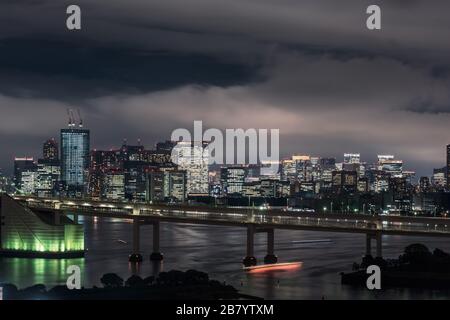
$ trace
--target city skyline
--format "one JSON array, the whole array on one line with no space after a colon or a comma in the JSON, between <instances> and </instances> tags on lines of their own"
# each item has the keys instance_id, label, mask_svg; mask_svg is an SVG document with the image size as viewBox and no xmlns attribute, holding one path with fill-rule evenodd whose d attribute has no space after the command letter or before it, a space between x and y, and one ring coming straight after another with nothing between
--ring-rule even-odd
<instances>
[{"instance_id":1,"label":"city skyline","mask_svg":"<svg viewBox=\"0 0 450 320\"><path fill-rule=\"evenodd\" d=\"M443 159L442 157L441 165L431 168L423 168L420 172L413 167L406 161L394 153L382 152L374 154L372 151L371 157L357 151L350 152L343 150L339 155L313 154L306 152L297 151L290 154L280 154L280 162L289 159L293 156L298 155L307 155L312 157L327 158L332 158L336 159L336 162L345 162L345 156L357 154L361 162L369 164L374 163L378 156L392 154L397 159L401 159L405 165L404 169L406 170L415 172L417 181L422 176L432 177L434 169L439 169L448 166L448 157L446 157L448 153L447 146L450 144L446 144L442 149ZM27 151L14 155L5 167L0 167L0 172L7 176L12 176L14 167L12 161L16 158L32 158L36 161L40 158L45 158L42 148L42 144L47 144L52 141L56 141L59 147L61 143L61 136L58 140L52 136L45 139L37 146L33 146L33 150L40 149L35 153L27 152ZM143 143L141 138L137 138L136 141L130 141L126 138L121 139L121 144L98 147L90 143L89 152L100 150L106 151L111 150L119 150L123 144L124 145L150 147L156 147L157 143L164 141L169 141L168 137L162 137L151 144L147 144ZM79 124L67 125L68 130L76 130ZM84 126L82 122L81 123L80 130L87 130L88 132L92 132L92 129ZM91 133L89 137L96 137ZM279 149L283 149L282 144Z\"/></svg>"},{"instance_id":2,"label":"city skyline","mask_svg":"<svg viewBox=\"0 0 450 320\"><path fill-rule=\"evenodd\" d=\"M435 300L450 299L450 157L450 0L401 0L126 0L1 0L0 9L0 300L147 300L144 307L154 314L151 301L175 300L176 308L162 306L163 315L218 317L263 315L261 308L268 314L283 319L297 313L281 309L270 300Z\"/></svg>"}]
</instances>

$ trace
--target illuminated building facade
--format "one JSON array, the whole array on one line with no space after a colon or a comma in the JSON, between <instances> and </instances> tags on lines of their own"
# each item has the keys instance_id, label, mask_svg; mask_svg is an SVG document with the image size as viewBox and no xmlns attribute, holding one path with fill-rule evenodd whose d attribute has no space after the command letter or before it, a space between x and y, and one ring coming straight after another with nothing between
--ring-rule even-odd
<instances>
[{"instance_id":1,"label":"illuminated building facade","mask_svg":"<svg viewBox=\"0 0 450 320\"><path fill-rule=\"evenodd\" d=\"M125 199L132 201L144 202L147 198L147 175L149 171L156 169L142 161L134 161L130 160L124 162L123 167L125 178Z\"/></svg>"},{"instance_id":2,"label":"illuminated building facade","mask_svg":"<svg viewBox=\"0 0 450 320\"><path fill-rule=\"evenodd\" d=\"M433 172L432 180L431 182L434 188L435 187L437 189L444 189L446 185L446 167L444 167L442 168L434 169Z\"/></svg>"},{"instance_id":3,"label":"illuminated building facade","mask_svg":"<svg viewBox=\"0 0 450 320\"><path fill-rule=\"evenodd\" d=\"M164 193L166 198L171 202L185 202L187 193L187 185L186 172L179 170L175 170L173 171L166 171L164 177L164 186L165 190Z\"/></svg>"},{"instance_id":4,"label":"illuminated building facade","mask_svg":"<svg viewBox=\"0 0 450 320\"><path fill-rule=\"evenodd\" d=\"M147 178L147 198L146 200L154 203L155 202L160 202L164 201L165 197L164 190L164 172L160 171L152 171L148 173Z\"/></svg>"},{"instance_id":5,"label":"illuminated building facade","mask_svg":"<svg viewBox=\"0 0 450 320\"><path fill-rule=\"evenodd\" d=\"M35 189L35 194L40 197L50 197L55 196L57 192L56 188L59 180L60 180L60 164L58 160L44 159L38 159L37 169L37 173Z\"/></svg>"},{"instance_id":6,"label":"illuminated building facade","mask_svg":"<svg viewBox=\"0 0 450 320\"><path fill-rule=\"evenodd\" d=\"M378 155L378 170L384 171L385 172L389 174L393 177L402 177L403 169L403 161L401 160L396 160L393 155Z\"/></svg>"},{"instance_id":7,"label":"illuminated building facade","mask_svg":"<svg viewBox=\"0 0 450 320\"><path fill-rule=\"evenodd\" d=\"M87 171L89 167L90 139L90 135L89 130L83 129L80 124L80 128L75 128L73 123L69 127L69 128L61 130L61 178L66 188L68 196L79 196L83 195L85 186L87 183Z\"/></svg>"},{"instance_id":8,"label":"illuminated building facade","mask_svg":"<svg viewBox=\"0 0 450 320\"><path fill-rule=\"evenodd\" d=\"M43 159L48 160L56 161L60 159L59 158L58 144L56 140L52 138L43 143Z\"/></svg>"},{"instance_id":9,"label":"illuminated building facade","mask_svg":"<svg viewBox=\"0 0 450 320\"><path fill-rule=\"evenodd\" d=\"M344 163L347 164L359 164L360 162L360 154L358 153L345 153L344 156Z\"/></svg>"},{"instance_id":10,"label":"illuminated building facade","mask_svg":"<svg viewBox=\"0 0 450 320\"><path fill-rule=\"evenodd\" d=\"M111 200L116 200L120 201L125 199L125 177L123 171L119 169L108 169L104 172L103 179L102 188L102 192L103 198Z\"/></svg>"},{"instance_id":11,"label":"illuminated building facade","mask_svg":"<svg viewBox=\"0 0 450 320\"><path fill-rule=\"evenodd\" d=\"M355 171L351 171L342 170L338 171L333 171L332 174L332 186L334 193L349 192L356 192L357 190L358 179L357 178L357 172Z\"/></svg>"},{"instance_id":12,"label":"illuminated building facade","mask_svg":"<svg viewBox=\"0 0 450 320\"><path fill-rule=\"evenodd\" d=\"M32 157L16 157L14 161L14 181L15 187L17 192L24 194L34 194L35 190L35 182L37 175L37 165Z\"/></svg>"},{"instance_id":13,"label":"illuminated building facade","mask_svg":"<svg viewBox=\"0 0 450 320\"><path fill-rule=\"evenodd\" d=\"M221 169L221 180L222 190L228 195L234 195L232 194L238 195L242 193L242 189L247 175L247 171L245 167L226 167Z\"/></svg>"},{"instance_id":14,"label":"illuminated building facade","mask_svg":"<svg viewBox=\"0 0 450 320\"><path fill-rule=\"evenodd\" d=\"M192 195L201 194L205 195L209 194L208 174L209 154L208 150L205 148L207 145L206 141L201 144L194 142L186 142L178 142L176 146L176 150L177 164L180 170L186 171L187 177L187 194Z\"/></svg>"}]
</instances>

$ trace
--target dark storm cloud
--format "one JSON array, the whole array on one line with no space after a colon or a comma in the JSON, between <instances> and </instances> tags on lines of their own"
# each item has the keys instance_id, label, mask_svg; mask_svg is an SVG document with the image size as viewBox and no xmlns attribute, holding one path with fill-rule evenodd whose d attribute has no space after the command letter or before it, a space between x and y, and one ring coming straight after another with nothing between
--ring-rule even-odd
<instances>
[{"instance_id":1,"label":"dark storm cloud","mask_svg":"<svg viewBox=\"0 0 450 320\"><path fill-rule=\"evenodd\" d=\"M168 89L179 86L193 83L223 86L239 83L244 83L251 80L253 67L219 61L211 56L171 52L145 51L139 51L127 48L105 47L87 46L64 41L51 41L43 39L23 38L3 40L0 44L2 62L0 62L0 81L3 85L2 90L4 94L16 96L22 95L63 99L84 98L111 94L112 92L135 93Z\"/></svg>"},{"instance_id":2,"label":"dark storm cloud","mask_svg":"<svg viewBox=\"0 0 450 320\"><path fill-rule=\"evenodd\" d=\"M223 128L281 128L283 155L295 152L340 156L344 152L361 152L368 161L378 153L393 153L407 161L409 168L428 174L432 166L441 166L444 159L443 146L449 142L450 98L449 2L418 0L375 1L222 0L128 0L76 0L82 9L83 29L79 33L65 30L65 7L74 1L1 1L0 6L0 107L3 115L0 119L0 143L4 151L0 159L0 167L10 166L12 155L36 154L43 139L55 135L65 122L66 107L80 108L92 132L94 147L105 148L119 144L124 136L132 140L140 137L147 145L168 137L173 129L181 126L191 128L193 120L204 120L205 126ZM369 31L365 28L366 6L375 3L382 5L382 31Z\"/></svg>"}]
</instances>

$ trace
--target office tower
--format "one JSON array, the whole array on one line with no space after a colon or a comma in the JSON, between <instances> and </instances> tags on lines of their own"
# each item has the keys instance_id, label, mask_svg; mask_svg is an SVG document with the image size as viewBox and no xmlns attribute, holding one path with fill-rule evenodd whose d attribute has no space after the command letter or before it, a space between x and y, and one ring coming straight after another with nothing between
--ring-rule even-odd
<instances>
[{"instance_id":1,"label":"office tower","mask_svg":"<svg viewBox=\"0 0 450 320\"><path fill-rule=\"evenodd\" d=\"M187 180L185 171L177 170L172 171L166 171L165 174L164 187L165 185L165 197L169 199L172 202L185 202L186 198L187 188Z\"/></svg>"},{"instance_id":2,"label":"office tower","mask_svg":"<svg viewBox=\"0 0 450 320\"><path fill-rule=\"evenodd\" d=\"M259 181L248 181L244 183L242 190L242 194L244 197L248 197L250 202L250 198L255 197L260 197L261 195L261 182Z\"/></svg>"},{"instance_id":3,"label":"office tower","mask_svg":"<svg viewBox=\"0 0 450 320\"><path fill-rule=\"evenodd\" d=\"M164 190L164 172L157 170L153 170L155 171L150 171L147 175L147 191L146 196L147 194L146 200L154 203L156 202L160 202L164 201L165 197Z\"/></svg>"},{"instance_id":4,"label":"office tower","mask_svg":"<svg viewBox=\"0 0 450 320\"><path fill-rule=\"evenodd\" d=\"M365 193L369 191L369 187L368 178L364 177L362 177L358 179L357 188L358 192Z\"/></svg>"},{"instance_id":5,"label":"office tower","mask_svg":"<svg viewBox=\"0 0 450 320\"><path fill-rule=\"evenodd\" d=\"M344 156L344 164L359 164L360 162L360 154L358 153L345 153Z\"/></svg>"},{"instance_id":6,"label":"office tower","mask_svg":"<svg viewBox=\"0 0 450 320\"><path fill-rule=\"evenodd\" d=\"M105 174L108 170L113 169L122 169L121 156L120 150L111 150L107 151L95 150L90 151L90 163L89 170L88 189L88 193L90 197L95 198L99 198L103 195L103 191L105 179Z\"/></svg>"},{"instance_id":7,"label":"office tower","mask_svg":"<svg viewBox=\"0 0 450 320\"><path fill-rule=\"evenodd\" d=\"M419 183L419 188L420 192L428 192L430 191L431 185L429 177L425 176L421 177L420 176Z\"/></svg>"},{"instance_id":8,"label":"office tower","mask_svg":"<svg viewBox=\"0 0 450 320\"><path fill-rule=\"evenodd\" d=\"M180 169L186 171L187 177L187 193L191 195L200 194L209 194L208 173L209 151L206 149L207 143L204 142L201 144L195 142L191 143L190 141L183 141L177 143L175 151L176 159L173 159Z\"/></svg>"},{"instance_id":9,"label":"office tower","mask_svg":"<svg viewBox=\"0 0 450 320\"><path fill-rule=\"evenodd\" d=\"M416 172L414 171L409 171L403 170L402 175L406 180L408 184L409 185L413 184L413 182L415 179Z\"/></svg>"},{"instance_id":10,"label":"office tower","mask_svg":"<svg viewBox=\"0 0 450 320\"><path fill-rule=\"evenodd\" d=\"M156 202L168 201L169 202L184 202L186 199L186 172L178 170L166 170L166 171L156 169L150 170L147 174L147 201Z\"/></svg>"},{"instance_id":11,"label":"office tower","mask_svg":"<svg viewBox=\"0 0 450 320\"><path fill-rule=\"evenodd\" d=\"M292 182L297 180L297 173L296 162L291 159L281 160L281 180L286 181L292 181Z\"/></svg>"},{"instance_id":12,"label":"office tower","mask_svg":"<svg viewBox=\"0 0 450 320\"><path fill-rule=\"evenodd\" d=\"M123 171L120 169L115 169L111 168L105 170L102 176L102 197L109 200L125 200L125 177Z\"/></svg>"},{"instance_id":13,"label":"office tower","mask_svg":"<svg viewBox=\"0 0 450 320\"><path fill-rule=\"evenodd\" d=\"M84 193L84 189L87 182L86 176L89 166L90 134L89 130L84 129L81 120L78 128L75 127L75 123L69 120L69 127L61 130L61 179L66 189L68 196L80 196Z\"/></svg>"},{"instance_id":14,"label":"office tower","mask_svg":"<svg viewBox=\"0 0 450 320\"><path fill-rule=\"evenodd\" d=\"M371 172L371 190L372 190L378 193L380 192L384 192L389 190L389 182L391 177L390 174L384 171L377 170Z\"/></svg>"},{"instance_id":15,"label":"office tower","mask_svg":"<svg viewBox=\"0 0 450 320\"><path fill-rule=\"evenodd\" d=\"M243 187L247 174L247 169L244 167L226 167L221 169L221 180L222 190L228 195L241 195Z\"/></svg>"},{"instance_id":16,"label":"office tower","mask_svg":"<svg viewBox=\"0 0 450 320\"><path fill-rule=\"evenodd\" d=\"M408 212L412 207L412 195L409 191L408 186L407 179L403 177L395 177L390 179L390 189L392 193L392 204L395 208L401 212ZM421 178L423 188L424 187L429 186L429 181L428 177L423 177L424 179Z\"/></svg>"},{"instance_id":17,"label":"office tower","mask_svg":"<svg viewBox=\"0 0 450 320\"><path fill-rule=\"evenodd\" d=\"M357 172L355 171L350 171L343 170L339 171L333 171L332 174L332 186L333 190L335 193L346 192L356 192L357 190L358 181L357 176Z\"/></svg>"},{"instance_id":18,"label":"office tower","mask_svg":"<svg viewBox=\"0 0 450 320\"><path fill-rule=\"evenodd\" d=\"M432 184L435 188L440 189L441 189L445 188L446 184L446 167L442 167L444 168L433 169Z\"/></svg>"},{"instance_id":19,"label":"office tower","mask_svg":"<svg viewBox=\"0 0 450 320\"><path fill-rule=\"evenodd\" d=\"M134 201L142 202L146 201L147 197L147 177L148 173L158 168L141 161L125 161L123 165L123 169L125 177L125 197L127 200Z\"/></svg>"},{"instance_id":20,"label":"office tower","mask_svg":"<svg viewBox=\"0 0 450 320\"><path fill-rule=\"evenodd\" d=\"M37 174L35 190L35 194L40 197L51 197L56 195L57 191L57 185L60 179L60 164L58 160L46 159L38 159L37 168Z\"/></svg>"},{"instance_id":21,"label":"office tower","mask_svg":"<svg viewBox=\"0 0 450 320\"><path fill-rule=\"evenodd\" d=\"M390 174L392 178L393 177L402 177L403 167L403 161L401 160L395 160L393 155L378 155L378 170L380 170Z\"/></svg>"},{"instance_id":22,"label":"office tower","mask_svg":"<svg viewBox=\"0 0 450 320\"><path fill-rule=\"evenodd\" d=\"M58 142L53 138L48 140L43 144L43 159L46 160L50 160L55 161L59 159Z\"/></svg>"},{"instance_id":23,"label":"office tower","mask_svg":"<svg viewBox=\"0 0 450 320\"><path fill-rule=\"evenodd\" d=\"M287 197L290 193L290 183L287 181L281 181L277 179L261 179L260 184L260 194L262 197L273 198Z\"/></svg>"},{"instance_id":24,"label":"office tower","mask_svg":"<svg viewBox=\"0 0 450 320\"><path fill-rule=\"evenodd\" d=\"M289 159L281 161L281 180L293 182L298 181L306 182L312 181L315 174L314 169L318 167L320 159L316 157L312 157L308 155L294 155ZM272 178L276 178L275 176Z\"/></svg>"},{"instance_id":25,"label":"office tower","mask_svg":"<svg viewBox=\"0 0 450 320\"><path fill-rule=\"evenodd\" d=\"M14 181L16 192L23 194L34 194L35 190L35 186L37 170L37 166L36 163L32 157L26 157L20 158L16 157L14 161Z\"/></svg>"},{"instance_id":26,"label":"office tower","mask_svg":"<svg viewBox=\"0 0 450 320\"><path fill-rule=\"evenodd\" d=\"M446 146L447 156L447 160L446 171L447 179L446 177L447 188L449 188L450 190L450 144Z\"/></svg>"}]
</instances>

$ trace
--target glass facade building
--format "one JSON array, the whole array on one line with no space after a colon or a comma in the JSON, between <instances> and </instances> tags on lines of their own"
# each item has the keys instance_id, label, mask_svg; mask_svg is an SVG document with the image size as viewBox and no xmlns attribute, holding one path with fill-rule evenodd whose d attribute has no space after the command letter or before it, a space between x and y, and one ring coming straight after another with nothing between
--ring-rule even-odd
<instances>
[{"instance_id":1,"label":"glass facade building","mask_svg":"<svg viewBox=\"0 0 450 320\"><path fill-rule=\"evenodd\" d=\"M80 128L61 129L61 179L64 184L65 185L69 195L76 193L83 193L86 182L86 172L89 167L90 134L89 130Z\"/></svg>"}]
</instances>

